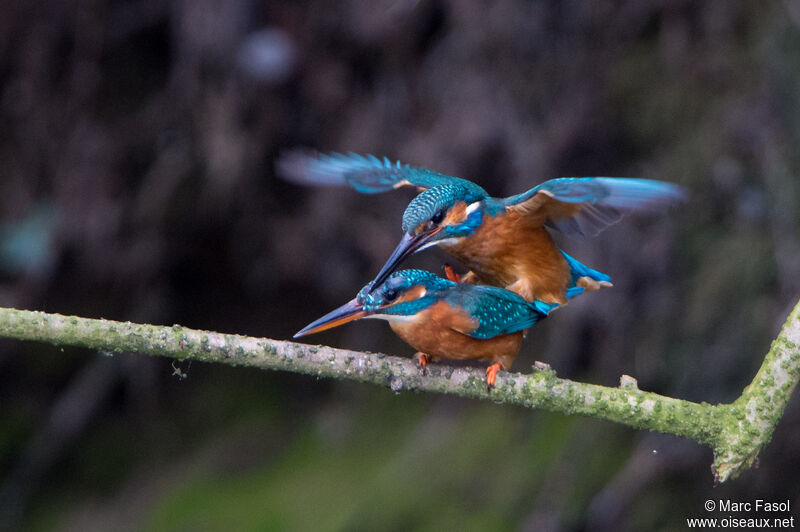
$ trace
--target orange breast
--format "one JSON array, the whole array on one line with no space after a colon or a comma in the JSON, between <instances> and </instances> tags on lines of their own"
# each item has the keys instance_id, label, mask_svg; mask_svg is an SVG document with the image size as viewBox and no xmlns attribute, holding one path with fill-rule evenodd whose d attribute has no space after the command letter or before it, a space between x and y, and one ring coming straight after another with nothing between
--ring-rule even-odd
<instances>
[{"instance_id":1,"label":"orange breast","mask_svg":"<svg viewBox=\"0 0 800 532\"><path fill-rule=\"evenodd\" d=\"M482 225L469 237L460 239L454 244L443 244L444 249L476 274L480 282L506 288L517 293L527 300L537 299L550 303L556 302L562 304L566 302L565 294L570 282L569 266L549 234L540 224L510 210L506 215L494 217L486 216Z\"/></svg>"},{"instance_id":2,"label":"orange breast","mask_svg":"<svg viewBox=\"0 0 800 532\"><path fill-rule=\"evenodd\" d=\"M404 341L419 351L435 357L460 360L475 359L484 359L493 362L500 362L504 369L508 369L520 350L523 336L521 332L499 336L489 339L479 339L473 338L459 331L471 332L478 326L478 322L458 309L454 309L444 302L439 302L417 314L413 320L403 321L390 321L390 326Z\"/></svg>"}]
</instances>

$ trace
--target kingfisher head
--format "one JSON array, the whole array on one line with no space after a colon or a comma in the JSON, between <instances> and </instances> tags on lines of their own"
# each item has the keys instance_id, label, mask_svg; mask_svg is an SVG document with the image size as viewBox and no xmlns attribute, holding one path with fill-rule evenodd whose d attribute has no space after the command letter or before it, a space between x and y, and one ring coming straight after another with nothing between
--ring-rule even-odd
<instances>
[{"instance_id":1,"label":"kingfisher head","mask_svg":"<svg viewBox=\"0 0 800 532\"><path fill-rule=\"evenodd\" d=\"M482 222L483 212L481 208L482 202L488 196L482 188L470 183L473 186L457 185L441 185L428 189L413 199L405 210L402 221L403 237L373 282L374 287L381 286L391 272L409 255L433 245L437 245L447 242L453 243L459 239L470 236Z\"/></svg>"},{"instance_id":2,"label":"kingfisher head","mask_svg":"<svg viewBox=\"0 0 800 532\"><path fill-rule=\"evenodd\" d=\"M443 292L456 284L427 271L419 270L401 270L390 275L380 286L373 288L373 282L366 285L355 298L307 326L294 335L295 338L329 329L361 318L402 319L416 314L432 305L441 298Z\"/></svg>"}]
</instances>

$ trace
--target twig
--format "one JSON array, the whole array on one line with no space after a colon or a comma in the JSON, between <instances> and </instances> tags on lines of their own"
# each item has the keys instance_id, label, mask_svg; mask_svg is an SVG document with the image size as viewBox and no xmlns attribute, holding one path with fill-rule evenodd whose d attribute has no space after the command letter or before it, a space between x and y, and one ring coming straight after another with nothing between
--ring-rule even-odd
<instances>
[{"instance_id":1,"label":"twig","mask_svg":"<svg viewBox=\"0 0 800 532\"><path fill-rule=\"evenodd\" d=\"M0 308L0 337L85 347L107 351L122 351L169 357L296 372L319 376L353 380L387 386L394 391L415 390L449 394L600 418L639 428L685 437L709 446L714 450L714 481L722 482L734 477L752 465L761 449L767 444L800 376L800 301L791 313L753 381L734 403L713 405L676 399L638 389L635 379L624 375L618 388L575 382L557 377L552 370L535 371L529 375L500 372L495 389L487 391L482 369L431 365L424 376L411 359L268 339L195 330L176 325L171 327L75 317L32 311Z\"/></svg>"}]
</instances>

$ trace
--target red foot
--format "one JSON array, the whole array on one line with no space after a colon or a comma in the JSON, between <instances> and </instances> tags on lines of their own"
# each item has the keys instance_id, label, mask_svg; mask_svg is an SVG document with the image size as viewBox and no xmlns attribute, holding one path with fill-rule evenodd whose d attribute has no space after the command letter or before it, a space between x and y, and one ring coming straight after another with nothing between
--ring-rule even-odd
<instances>
[{"instance_id":1,"label":"red foot","mask_svg":"<svg viewBox=\"0 0 800 532\"><path fill-rule=\"evenodd\" d=\"M420 368L425 369L427 366L430 360L430 356L424 353L419 352L415 356L416 362L417 362L420 367Z\"/></svg>"},{"instance_id":2,"label":"red foot","mask_svg":"<svg viewBox=\"0 0 800 532\"><path fill-rule=\"evenodd\" d=\"M461 281L461 276L457 273L455 271L449 264L444 264L444 272L447 279L453 282L460 283Z\"/></svg>"},{"instance_id":3,"label":"red foot","mask_svg":"<svg viewBox=\"0 0 800 532\"><path fill-rule=\"evenodd\" d=\"M487 375L486 380L487 385L490 389L494 387L497 374L501 368L501 363L497 362L487 367L486 374Z\"/></svg>"}]
</instances>

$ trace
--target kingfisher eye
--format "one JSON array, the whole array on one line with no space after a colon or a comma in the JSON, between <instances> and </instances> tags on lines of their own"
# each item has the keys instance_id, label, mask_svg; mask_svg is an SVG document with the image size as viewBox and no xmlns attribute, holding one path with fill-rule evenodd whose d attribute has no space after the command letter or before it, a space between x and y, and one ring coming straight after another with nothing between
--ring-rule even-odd
<instances>
[{"instance_id":1,"label":"kingfisher eye","mask_svg":"<svg viewBox=\"0 0 800 532\"><path fill-rule=\"evenodd\" d=\"M385 301L390 302L395 300L398 296L398 295L397 291L393 289L388 289L390 290L386 290L383 294L384 298Z\"/></svg>"},{"instance_id":2,"label":"kingfisher eye","mask_svg":"<svg viewBox=\"0 0 800 532\"><path fill-rule=\"evenodd\" d=\"M432 223L437 225L442 222L443 218L444 220L445 212L442 210L436 213L431 217L431 221Z\"/></svg>"}]
</instances>

